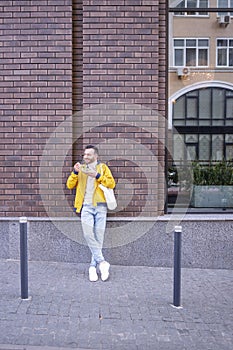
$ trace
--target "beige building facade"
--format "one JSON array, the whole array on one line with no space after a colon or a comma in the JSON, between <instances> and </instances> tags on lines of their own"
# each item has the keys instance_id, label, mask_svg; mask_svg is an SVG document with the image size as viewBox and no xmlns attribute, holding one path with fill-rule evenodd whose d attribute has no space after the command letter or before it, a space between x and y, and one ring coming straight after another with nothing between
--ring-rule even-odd
<instances>
[{"instance_id":1,"label":"beige building facade","mask_svg":"<svg viewBox=\"0 0 233 350\"><path fill-rule=\"evenodd\" d=\"M170 1L170 7L179 9L187 6L187 11L169 12L169 117L169 132L171 136L172 128L176 128L176 135L170 138L172 144L174 161L181 162L186 160L217 161L225 159L233 160L233 14L230 10L232 6L232 1L208 0L198 0L194 1L185 0L181 1ZM220 12L212 12L211 8L219 9ZM196 6L196 12L188 10ZM211 10L203 12L205 7ZM226 7L226 11L222 12L222 7Z\"/></svg>"}]
</instances>

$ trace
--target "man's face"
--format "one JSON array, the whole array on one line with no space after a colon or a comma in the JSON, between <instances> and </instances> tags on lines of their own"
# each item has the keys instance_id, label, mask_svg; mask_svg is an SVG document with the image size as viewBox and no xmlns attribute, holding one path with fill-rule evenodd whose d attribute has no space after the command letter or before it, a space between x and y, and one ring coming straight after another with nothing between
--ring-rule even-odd
<instances>
[{"instance_id":1,"label":"man's face","mask_svg":"<svg viewBox=\"0 0 233 350\"><path fill-rule=\"evenodd\" d=\"M94 149L90 148L91 149L85 149L83 158L86 164L92 163L92 162L96 161L98 157L97 153L95 153Z\"/></svg>"}]
</instances>

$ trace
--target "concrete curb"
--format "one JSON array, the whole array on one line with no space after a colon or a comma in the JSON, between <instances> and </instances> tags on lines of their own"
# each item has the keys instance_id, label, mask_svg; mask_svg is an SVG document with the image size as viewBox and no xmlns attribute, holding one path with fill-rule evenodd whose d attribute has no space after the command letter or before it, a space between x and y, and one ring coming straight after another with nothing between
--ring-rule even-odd
<instances>
[{"instance_id":1,"label":"concrete curb","mask_svg":"<svg viewBox=\"0 0 233 350\"><path fill-rule=\"evenodd\" d=\"M90 348L73 348L59 347L41 346L21 345L0 344L0 350L90 350Z\"/></svg>"}]
</instances>

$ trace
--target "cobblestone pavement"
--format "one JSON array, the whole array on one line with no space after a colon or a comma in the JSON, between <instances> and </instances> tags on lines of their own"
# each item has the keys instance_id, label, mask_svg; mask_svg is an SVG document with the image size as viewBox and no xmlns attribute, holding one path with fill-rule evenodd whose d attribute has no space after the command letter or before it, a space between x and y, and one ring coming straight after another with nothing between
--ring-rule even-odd
<instances>
[{"instance_id":1,"label":"cobblestone pavement","mask_svg":"<svg viewBox=\"0 0 233 350\"><path fill-rule=\"evenodd\" d=\"M171 305L173 301L173 269L166 268L111 266L111 278L106 282L99 281L94 283L88 281L88 265L44 262L29 262L29 300L20 300L20 284L19 261L0 260L0 267L0 350L52 350L59 347L60 350L74 349L133 350L182 350L232 350L233 338L233 270L223 270L182 269L182 290L181 294L182 308L175 308Z\"/></svg>"}]
</instances>

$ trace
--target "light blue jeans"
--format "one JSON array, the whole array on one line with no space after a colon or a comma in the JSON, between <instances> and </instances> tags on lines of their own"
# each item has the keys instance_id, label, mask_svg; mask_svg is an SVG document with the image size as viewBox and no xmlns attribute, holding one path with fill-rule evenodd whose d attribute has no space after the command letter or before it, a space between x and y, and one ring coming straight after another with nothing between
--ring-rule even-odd
<instances>
[{"instance_id":1,"label":"light blue jeans","mask_svg":"<svg viewBox=\"0 0 233 350\"><path fill-rule=\"evenodd\" d=\"M98 203L96 207L89 204L84 204L82 208L81 215L81 220L84 237L90 250L92 254L91 265L96 267L99 263L105 260L102 253L102 250L106 225L107 207L105 203Z\"/></svg>"}]
</instances>

